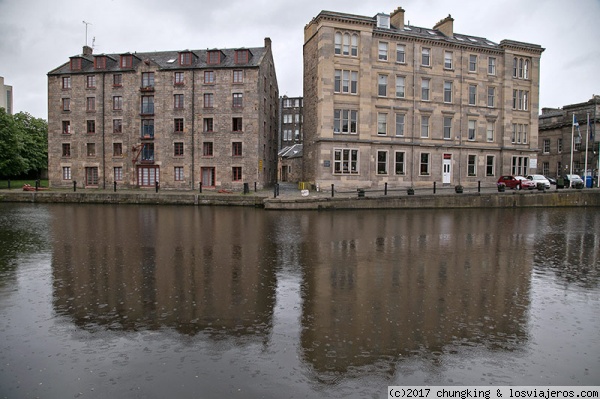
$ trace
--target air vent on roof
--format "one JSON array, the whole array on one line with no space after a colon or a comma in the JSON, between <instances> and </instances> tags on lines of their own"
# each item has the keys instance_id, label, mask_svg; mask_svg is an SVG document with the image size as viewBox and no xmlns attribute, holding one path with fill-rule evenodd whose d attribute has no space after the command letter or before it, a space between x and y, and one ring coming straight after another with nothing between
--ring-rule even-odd
<instances>
[{"instance_id":1,"label":"air vent on roof","mask_svg":"<svg viewBox=\"0 0 600 399\"><path fill-rule=\"evenodd\" d=\"M473 38L469 38L470 41L475 43L479 42L477 40Z\"/></svg>"},{"instance_id":2,"label":"air vent on roof","mask_svg":"<svg viewBox=\"0 0 600 399\"><path fill-rule=\"evenodd\" d=\"M457 36L455 36L455 40L456 39L460 41L464 41L464 38Z\"/></svg>"},{"instance_id":3,"label":"air vent on roof","mask_svg":"<svg viewBox=\"0 0 600 399\"><path fill-rule=\"evenodd\" d=\"M430 35L434 35L434 36L438 34L434 31L429 30L427 31Z\"/></svg>"},{"instance_id":4,"label":"air vent on roof","mask_svg":"<svg viewBox=\"0 0 600 399\"><path fill-rule=\"evenodd\" d=\"M170 64L175 62L177 60L175 59L170 59L166 62L169 63L170 63Z\"/></svg>"}]
</instances>

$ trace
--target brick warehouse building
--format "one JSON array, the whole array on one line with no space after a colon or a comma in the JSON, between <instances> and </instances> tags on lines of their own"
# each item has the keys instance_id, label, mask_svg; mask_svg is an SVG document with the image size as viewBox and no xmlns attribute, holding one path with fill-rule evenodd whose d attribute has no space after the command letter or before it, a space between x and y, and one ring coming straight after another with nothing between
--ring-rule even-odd
<instances>
[{"instance_id":1,"label":"brick warehouse building","mask_svg":"<svg viewBox=\"0 0 600 399\"><path fill-rule=\"evenodd\" d=\"M78 186L103 188L112 187L113 182L125 187L154 187L157 180L163 189L196 189L201 185L207 188L242 189L244 182L262 188L275 182L277 168L278 87L271 48L271 40L266 37L264 47L255 48L193 50L113 54L94 54L90 47L85 46L83 54L70 57L70 61L48 73L49 184L54 187Z\"/></svg>"},{"instance_id":2,"label":"brick warehouse building","mask_svg":"<svg viewBox=\"0 0 600 399\"><path fill-rule=\"evenodd\" d=\"M372 17L322 11L305 27L304 58L304 180L322 186L380 188L387 182L393 187L430 186L434 183L474 185L479 181L492 185L501 174L526 174L535 172L538 145L539 75L541 54L545 50L538 45L505 40L497 44L487 39L453 32L453 19L449 16L430 29L405 24L404 9L399 8L390 14L378 14Z\"/></svg>"}]
</instances>

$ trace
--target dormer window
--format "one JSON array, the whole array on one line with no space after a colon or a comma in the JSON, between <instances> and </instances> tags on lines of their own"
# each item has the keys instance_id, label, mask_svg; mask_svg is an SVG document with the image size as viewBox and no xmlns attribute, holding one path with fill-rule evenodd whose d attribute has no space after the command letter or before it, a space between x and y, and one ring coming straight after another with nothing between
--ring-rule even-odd
<instances>
[{"instance_id":1,"label":"dormer window","mask_svg":"<svg viewBox=\"0 0 600 399\"><path fill-rule=\"evenodd\" d=\"M94 59L96 69L106 69L106 57L104 56L98 56L100 57L95 57L95 61Z\"/></svg>"},{"instance_id":2,"label":"dormer window","mask_svg":"<svg viewBox=\"0 0 600 399\"><path fill-rule=\"evenodd\" d=\"M377 27L380 28L390 29L390 16L386 14L377 14Z\"/></svg>"},{"instance_id":3,"label":"dormer window","mask_svg":"<svg viewBox=\"0 0 600 399\"><path fill-rule=\"evenodd\" d=\"M220 64L221 52L217 50L212 50L214 51L208 51L207 54L207 64Z\"/></svg>"},{"instance_id":4,"label":"dormer window","mask_svg":"<svg viewBox=\"0 0 600 399\"><path fill-rule=\"evenodd\" d=\"M82 69L82 65L81 58L71 58L70 62L70 66L71 70L80 70Z\"/></svg>"},{"instance_id":5,"label":"dormer window","mask_svg":"<svg viewBox=\"0 0 600 399\"><path fill-rule=\"evenodd\" d=\"M179 61L180 65L184 66L188 66L192 64L192 53L190 52L181 52L179 56Z\"/></svg>"},{"instance_id":6,"label":"dormer window","mask_svg":"<svg viewBox=\"0 0 600 399\"><path fill-rule=\"evenodd\" d=\"M235 63L238 64L244 64L248 63L249 59L249 52L246 48L242 50L236 50L235 53Z\"/></svg>"},{"instance_id":7,"label":"dormer window","mask_svg":"<svg viewBox=\"0 0 600 399\"><path fill-rule=\"evenodd\" d=\"M132 66L132 56L130 55L122 55L120 61L120 67L123 68L131 68Z\"/></svg>"}]
</instances>

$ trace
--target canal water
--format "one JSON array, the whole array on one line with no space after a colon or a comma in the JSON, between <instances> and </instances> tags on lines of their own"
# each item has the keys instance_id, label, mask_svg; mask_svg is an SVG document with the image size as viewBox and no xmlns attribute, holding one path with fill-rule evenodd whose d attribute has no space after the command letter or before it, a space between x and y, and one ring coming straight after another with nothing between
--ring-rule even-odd
<instances>
[{"instance_id":1,"label":"canal water","mask_svg":"<svg viewBox=\"0 0 600 399\"><path fill-rule=\"evenodd\" d=\"M1 203L0 208L0 398L385 398L387 385L598 385L600 381L600 214L599 209L507 209L280 212L250 208L113 205L45 205Z\"/></svg>"}]
</instances>

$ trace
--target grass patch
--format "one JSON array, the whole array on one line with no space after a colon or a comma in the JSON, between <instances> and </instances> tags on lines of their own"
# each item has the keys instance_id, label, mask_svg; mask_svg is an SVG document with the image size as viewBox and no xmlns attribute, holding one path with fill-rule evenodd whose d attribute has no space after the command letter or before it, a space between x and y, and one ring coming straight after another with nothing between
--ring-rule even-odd
<instances>
[{"instance_id":1,"label":"grass patch","mask_svg":"<svg viewBox=\"0 0 600 399\"><path fill-rule=\"evenodd\" d=\"M10 183L10 188L13 189L22 189L22 187L26 184L28 184L35 188L36 181L35 179L25 180L12 180L11 178ZM0 180L0 189L8 189L8 180ZM48 186L48 181L47 179L43 179L41 180L40 181L40 187L47 188Z\"/></svg>"}]
</instances>

